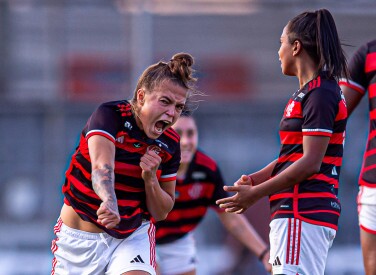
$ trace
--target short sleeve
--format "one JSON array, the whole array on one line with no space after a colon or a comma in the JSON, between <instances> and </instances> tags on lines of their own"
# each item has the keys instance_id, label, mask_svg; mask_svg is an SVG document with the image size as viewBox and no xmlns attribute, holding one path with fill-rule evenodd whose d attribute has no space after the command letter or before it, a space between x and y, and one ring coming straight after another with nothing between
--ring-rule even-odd
<instances>
[{"instance_id":1,"label":"short sleeve","mask_svg":"<svg viewBox=\"0 0 376 275\"><path fill-rule=\"evenodd\" d=\"M303 120L302 129L303 135L331 136L333 132L334 123L338 109L338 100L334 92L321 88L317 88L310 91L303 103Z\"/></svg>"},{"instance_id":2,"label":"short sleeve","mask_svg":"<svg viewBox=\"0 0 376 275\"><path fill-rule=\"evenodd\" d=\"M86 139L94 135L100 135L105 137L114 142L119 128L120 122L120 118L117 114L115 110L109 105L103 104L97 108L92 114L88 121L87 125L84 131Z\"/></svg>"}]
</instances>

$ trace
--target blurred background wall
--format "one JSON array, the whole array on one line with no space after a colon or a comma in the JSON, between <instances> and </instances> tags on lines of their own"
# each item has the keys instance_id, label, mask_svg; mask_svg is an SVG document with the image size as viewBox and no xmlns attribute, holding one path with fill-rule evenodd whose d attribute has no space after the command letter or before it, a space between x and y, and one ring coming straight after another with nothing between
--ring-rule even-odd
<instances>
[{"instance_id":1,"label":"blurred background wall","mask_svg":"<svg viewBox=\"0 0 376 275\"><path fill-rule=\"evenodd\" d=\"M49 274L52 257L49 249L53 234L52 228L57 218L62 204L61 187L65 170L81 130L90 114L100 102L131 97L139 74L150 64L160 60L169 60L174 53L183 51L191 53L196 59L196 68L199 79L198 88L206 94L195 112L200 130L200 146L217 160L228 184L232 184L241 174L259 169L277 157L279 151L278 126L285 104L298 85L296 79L282 75L278 59L279 37L287 21L297 14L308 9L328 8L333 13L342 42L349 45L345 49L349 57L363 43L376 37L376 2L371 0L313 1L283 0L148 0L62 0L58 1L36 0L0 0L0 208L0 274ZM340 196L343 207L338 234L328 260L327 274L363 274L359 243L356 206L357 182L368 127L366 102L362 102L349 121L343 168L341 172ZM238 243L226 234L211 211L196 232L200 258L198 274L263 274L255 257L240 247ZM246 214L263 237L267 239L269 217L266 198L248 210Z\"/></svg>"}]
</instances>

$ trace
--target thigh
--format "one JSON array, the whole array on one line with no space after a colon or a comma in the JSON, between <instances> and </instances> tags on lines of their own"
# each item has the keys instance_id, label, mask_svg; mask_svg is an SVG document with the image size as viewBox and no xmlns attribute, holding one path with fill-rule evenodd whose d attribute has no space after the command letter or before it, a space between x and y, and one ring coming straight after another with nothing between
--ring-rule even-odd
<instances>
[{"instance_id":1,"label":"thigh","mask_svg":"<svg viewBox=\"0 0 376 275\"><path fill-rule=\"evenodd\" d=\"M155 275L156 262L155 257L155 226L150 222L148 221L143 223L132 235L125 239L120 241L118 245L112 254L107 268L106 275L132 274L133 275L150 274Z\"/></svg>"},{"instance_id":2,"label":"thigh","mask_svg":"<svg viewBox=\"0 0 376 275\"><path fill-rule=\"evenodd\" d=\"M55 229L56 238L52 241L52 245L51 249L54 255L52 271L51 274L57 274L61 275L65 274L73 275L96 274L103 274L108 261L105 256L108 252L108 248L107 244L103 242L101 236L97 233L90 233L70 228L64 225L60 219L54 229Z\"/></svg>"},{"instance_id":3,"label":"thigh","mask_svg":"<svg viewBox=\"0 0 376 275\"><path fill-rule=\"evenodd\" d=\"M170 243L157 246L157 255L158 263L160 274L165 275L194 275L196 271L196 248L194 239L192 234L188 234L182 238Z\"/></svg>"},{"instance_id":4,"label":"thigh","mask_svg":"<svg viewBox=\"0 0 376 275\"><path fill-rule=\"evenodd\" d=\"M292 275L301 274L320 275L324 274L326 259L330 248L334 239L336 231L330 228L310 224L294 218L288 218L286 219L276 219L271 222L270 241L271 250L270 255L270 263L272 264L273 274L281 274Z\"/></svg>"}]
</instances>

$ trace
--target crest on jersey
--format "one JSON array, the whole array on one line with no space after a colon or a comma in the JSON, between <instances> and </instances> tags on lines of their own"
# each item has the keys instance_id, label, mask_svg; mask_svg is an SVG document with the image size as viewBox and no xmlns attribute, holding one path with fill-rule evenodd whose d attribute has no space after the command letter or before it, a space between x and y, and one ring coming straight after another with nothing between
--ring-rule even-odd
<instances>
[{"instance_id":1,"label":"crest on jersey","mask_svg":"<svg viewBox=\"0 0 376 275\"><path fill-rule=\"evenodd\" d=\"M196 183L189 189L188 193L189 195L192 199L196 199L200 197L203 189L203 187L200 183Z\"/></svg>"},{"instance_id":2,"label":"crest on jersey","mask_svg":"<svg viewBox=\"0 0 376 275\"><path fill-rule=\"evenodd\" d=\"M159 146L155 145L151 145L147 147L147 152L152 151L153 151L158 155L160 154L162 150Z\"/></svg>"}]
</instances>

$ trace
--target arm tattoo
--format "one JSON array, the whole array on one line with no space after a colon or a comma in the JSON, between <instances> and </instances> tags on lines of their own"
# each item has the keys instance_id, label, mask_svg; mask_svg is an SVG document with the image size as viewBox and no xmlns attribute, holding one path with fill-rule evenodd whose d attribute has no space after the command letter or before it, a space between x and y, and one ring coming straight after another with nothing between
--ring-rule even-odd
<instances>
[{"instance_id":1,"label":"arm tattoo","mask_svg":"<svg viewBox=\"0 0 376 275\"><path fill-rule=\"evenodd\" d=\"M93 170L91 175L93 188L95 192L103 201L108 200L115 200L116 198L114 188L114 173L113 169L110 165L106 164L103 168Z\"/></svg>"}]
</instances>

